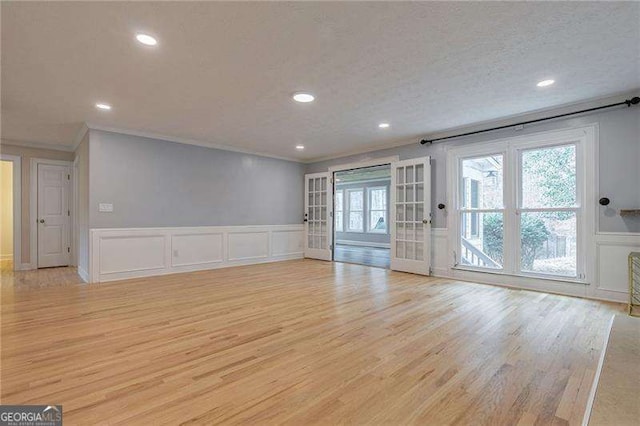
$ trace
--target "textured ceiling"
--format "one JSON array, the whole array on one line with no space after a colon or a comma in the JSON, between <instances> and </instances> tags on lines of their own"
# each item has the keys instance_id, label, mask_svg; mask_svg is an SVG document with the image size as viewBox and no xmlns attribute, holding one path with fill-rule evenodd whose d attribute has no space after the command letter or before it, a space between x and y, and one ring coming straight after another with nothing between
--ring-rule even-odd
<instances>
[{"instance_id":1,"label":"textured ceiling","mask_svg":"<svg viewBox=\"0 0 640 426\"><path fill-rule=\"evenodd\" d=\"M636 89L640 84L640 2L404 3L220 3L56 2L52 3L2 2L2 138L71 146L83 122L186 139L303 160L374 149L451 128ZM158 36L159 46L150 49L134 42L135 31L145 31ZM299 104L290 101L291 93L304 89L317 95L316 103ZM546 89L536 88L536 81L553 77L558 83ZM113 110L105 113L92 107L98 100L113 104ZM380 121L390 121L391 129L377 129ZM294 149L296 143L307 146L302 153Z\"/></svg>"}]
</instances>

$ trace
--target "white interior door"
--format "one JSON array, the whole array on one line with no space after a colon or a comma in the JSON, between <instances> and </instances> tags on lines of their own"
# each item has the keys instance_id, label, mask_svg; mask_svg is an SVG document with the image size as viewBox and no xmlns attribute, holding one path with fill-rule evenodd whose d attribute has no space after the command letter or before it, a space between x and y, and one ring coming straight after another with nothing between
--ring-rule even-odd
<instances>
[{"instance_id":1,"label":"white interior door","mask_svg":"<svg viewBox=\"0 0 640 426\"><path fill-rule=\"evenodd\" d=\"M430 157L418 158L391 163L391 249L390 266L392 270L428 275L430 270L431 225L430 174Z\"/></svg>"},{"instance_id":2,"label":"white interior door","mask_svg":"<svg viewBox=\"0 0 640 426\"><path fill-rule=\"evenodd\" d=\"M70 171L69 166L39 164L37 188L38 194L37 240L38 250L38 267L66 266L70 264L70 218L69 193Z\"/></svg>"},{"instance_id":3,"label":"white interior door","mask_svg":"<svg viewBox=\"0 0 640 426\"><path fill-rule=\"evenodd\" d=\"M333 202L333 186L331 182L331 173L317 173L305 175L305 257L330 261L332 260L332 230L333 222L332 218Z\"/></svg>"}]
</instances>

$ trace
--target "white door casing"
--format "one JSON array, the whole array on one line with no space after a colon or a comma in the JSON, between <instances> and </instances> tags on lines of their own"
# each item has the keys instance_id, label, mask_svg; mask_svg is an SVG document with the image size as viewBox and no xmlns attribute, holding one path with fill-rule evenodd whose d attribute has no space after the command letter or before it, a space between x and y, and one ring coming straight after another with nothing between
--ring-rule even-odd
<instances>
[{"instance_id":1,"label":"white door casing","mask_svg":"<svg viewBox=\"0 0 640 426\"><path fill-rule=\"evenodd\" d=\"M390 265L392 270L429 275L430 271L431 225L431 180L430 157L423 157L391 163L391 211L390 215L391 235Z\"/></svg>"},{"instance_id":2,"label":"white door casing","mask_svg":"<svg viewBox=\"0 0 640 426\"><path fill-rule=\"evenodd\" d=\"M38 231L37 236L38 258L37 267L65 266L70 264L70 210L69 199L70 167L61 165L43 164L38 164L37 175L37 223Z\"/></svg>"},{"instance_id":3,"label":"white door casing","mask_svg":"<svg viewBox=\"0 0 640 426\"><path fill-rule=\"evenodd\" d=\"M305 175L305 240L304 257L329 261L332 261L333 197L333 186L331 180L332 173L326 172Z\"/></svg>"}]
</instances>

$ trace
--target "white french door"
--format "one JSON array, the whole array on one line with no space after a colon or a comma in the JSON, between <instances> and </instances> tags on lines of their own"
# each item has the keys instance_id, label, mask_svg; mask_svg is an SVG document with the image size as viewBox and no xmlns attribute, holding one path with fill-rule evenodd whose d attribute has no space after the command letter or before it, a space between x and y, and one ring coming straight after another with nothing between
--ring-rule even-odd
<instances>
[{"instance_id":1,"label":"white french door","mask_svg":"<svg viewBox=\"0 0 640 426\"><path fill-rule=\"evenodd\" d=\"M305 175L305 246L304 253L304 257L330 261L332 260L332 230L333 222L332 218L333 198L333 186L331 182L331 173L318 173Z\"/></svg>"},{"instance_id":2,"label":"white french door","mask_svg":"<svg viewBox=\"0 0 640 426\"><path fill-rule=\"evenodd\" d=\"M38 267L67 266L70 262L70 217L69 194L70 170L69 166L39 164L37 172L38 179L37 186L37 222L38 230L37 234L38 262Z\"/></svg>"},{"instance_id":3,"label":"white french door","mask_svg":"<svg viewBox=\"0 0 640 426\"><path fill-rule=\"evenodd\" d=\"M391 163L391 238L390 265L392 270L428 275L430 270L431 218L431 210L430 190L431 186L430 157L418 158Z\"/></svg>"}]
</instances>

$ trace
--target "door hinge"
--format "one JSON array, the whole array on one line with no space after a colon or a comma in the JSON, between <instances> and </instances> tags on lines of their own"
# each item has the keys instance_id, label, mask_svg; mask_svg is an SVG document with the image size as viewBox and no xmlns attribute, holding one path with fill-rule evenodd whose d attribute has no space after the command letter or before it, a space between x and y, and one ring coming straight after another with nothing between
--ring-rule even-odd
<instances>
[{"instance_id":1,"label":"door hinge","mask_svg":"<svg viewBox=\"0 0 640 426\"><path fill-rule=\"evenodd\" d=\"M68 210L68 216L70 216L70 210Z\"/></svg>"},{"instance_id":2,"label":"door hinge","mask_svg":"<svg viewBox=\"0 0 640 426\"><path fill-rule=\"evenodd\" d=\"M68 180L70 180L70 174L68 174L67 177Z\"/></svg>"},{"instance_id":3,"label":"door hinge","mask_svg":"<svg viewBox=\"0 0 640 426\"><path fill-rule=\"evenodd\" d=\"M70 252L70 248L69 246L67 251L68 251L69 254Z\"/></svg>"}]
</instances>

